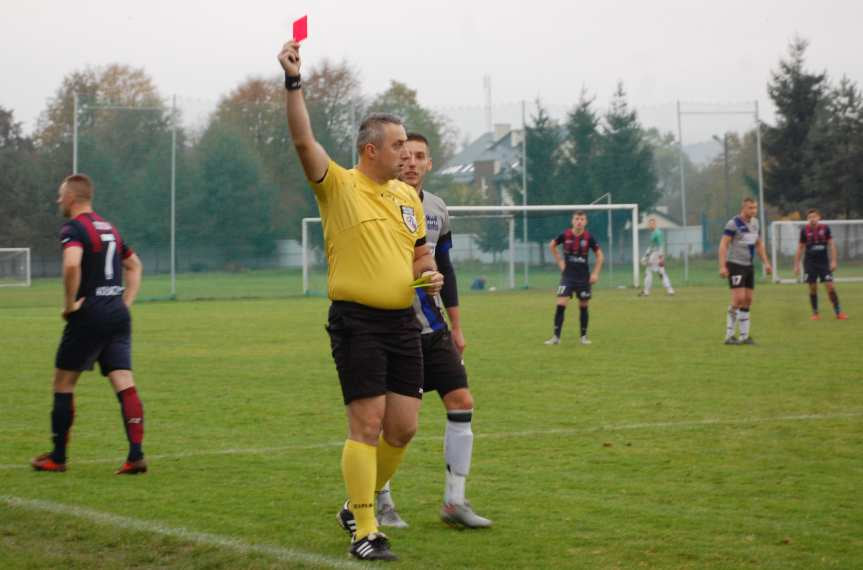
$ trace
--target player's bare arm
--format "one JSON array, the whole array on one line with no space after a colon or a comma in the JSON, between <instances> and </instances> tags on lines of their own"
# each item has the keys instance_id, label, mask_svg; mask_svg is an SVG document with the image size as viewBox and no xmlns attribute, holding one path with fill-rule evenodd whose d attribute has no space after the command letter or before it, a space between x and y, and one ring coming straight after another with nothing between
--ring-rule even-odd
<instances>
[{"instance_id":1,"label":"player's bare arm","mask_svg":"<svg viewBox=\"0 0 863 570\"><path fill-rule=\"evenodd\" d=\"M444 280L442 274L438 272L434 256L426 244L415 247L413 265L414 277L428 276L432 285L424 289L431 295L435 295L439 293L443 285Z\"/></svg>"},{"instance_id":2,"label":"player's bare arm","mask_svg":"<svg viewBox=\"0 0 863 570\"><path fill-rule=\"evenodd\" d=\"M320 182L326 174L329 162L329 157L326 151L315 139L301 89L286 90L286 111L290 132L301 163L308 181ZM287 76L299 76L301 64L299 52L299 43L294 41L286 42L277 58Z\"/></svg>"},{"instance_id":3,"label":"player's bare arm","mask_svg":"<svg viewBox=\"0 0 863 570\"><path fill-rule=\"evenodd\" d=\"M597 248L595 252L596 260L594 268L590 276L590 283L595 285L598 281L604 261L604 254L601 248Z\"/></svg>"},{"instance_id":4,"label":"player's bare arm","mask_svg":"<svg viewBox=\"0 0 863 570\"><path fill-rule=\"evenodd\" d=\"M801 258L806 247L804 243L799 243L797 249L795 253L794 262L794 275L796 276L800 274L801 270Z\"/></svg>"},{"instance_id":5,"label":"player's bare arm","mask_svg":"<svg viewBox=\"0 0 863 570\"><path fill-rule=\"evenodd\" d=\"M77 293L79 289L81 281L81 264L83 256L83 248L79 247L68 247L63 250L63 256L62 260L63 270L64 298L64 309L62 315L63 319L68 319L70 314L80 309L84 301L84 298L76 300Z\"/></svg>"},{"instance_id":6,"label":"player's bare arm","mask_svg":"<svg viewBox=\"0 0 863 570\"><path fill-rule=\"evenodd\" d=\"M130 256L122 260L123 274L123 280L125 284L125 288L123 294L123 301L129 309L134 302L140 289L143 267L139 257L134 252Z\"/></svg>"},{"instance_id":7,"label":"player's bare arm","mask_svg":"<svg viewBox=\"0 0 863 570\"><path fill-rule=\"evenodd\" d=\"M463 354L466 347L466 343L461 325L460 316L460 310L458 306L446 307L446 309L450 323L451 334L453 342L460 354Z\"/></svg>"},{"instance_id":8,"label":"player's bare arm","mask_svg":"<svg viewBox=\"0 0 863 570\"><path fill-rule=\"evenodd\" d=\"M763 240L758 239L756 246L756 251L763 264L767 274L772 274L772 267L770 263L767 255L765 246Z\"/></svg>"},{"instance_id":9,"label":"player's bare arm","mask_svg":"<svg viewBox=\"0 0 863 570\"><path fill-rule=\"evenodd\" d=\"M555 259L557 265L562 272L565 268L565 264L558 251L557 245L557 241L554 239L549 242L549 248Z\"/></svg>"},{"instance_id":10,"label":"player's bare arm","mask_svg":"<svg viewBox=\"0 0 863 570\"><path fill-rule=\"evenodd\" d=\"M729 274L727 266L727 255L728 247L732 238L727 235L723 235L720 241L718 254L719 266L719 273L722 278L727 278Z\"/></svg>"},{"instance_id":11,"label":"player's bare arm","mask_svg":"<svg viewBox=\"0 0 863 570\"><path fill-rule=\"evenodd\" d=\"M831 238L828 243L830 250L830 270L831 272L836 270L838 266L838 253L835 241Z\"/></svg>"}]
</instances>

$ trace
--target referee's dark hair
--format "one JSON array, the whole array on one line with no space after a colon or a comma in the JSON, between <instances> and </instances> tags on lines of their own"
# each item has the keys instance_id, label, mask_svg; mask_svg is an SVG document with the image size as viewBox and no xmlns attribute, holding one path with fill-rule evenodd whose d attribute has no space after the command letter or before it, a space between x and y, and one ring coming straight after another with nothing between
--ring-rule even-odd
<instances>
[{"instance_id":1,"label":"referee's dark hair","mask_svg":"<svg viewBox=\"0 0 863 570\"><path fill-rule=\"evenodd\" d=\"M585 211L583 210L577 210L573 213L573 217L576 216L588 217Z\"/></svg>"},{"instance_id":2,"label":"referee's dark hair","mask_svg":"<svg viewBox=\"0 0 863 570\"><path fill-rule=\"evenodd\" d=\"M365 117L361 123L357 137L356 145L358 156L361 156L366 145L371 144L378 147L382 144L384 134L383 129L383 125L387 124L404 125L404 121L396 115L388 113L371 113Z\"/></svg>"},{"instance_id":3,"label":"referee's dark hair","mask_svg":"<svg viewBox=\"0 0 863 570\"><path fill-rule=\"evenodd\" d=\"M807 218L810 214L816 214L820 216L821 215L818 209L816 208L811 208L807 210L806 214Z\"/></svg>"}]
</instances>

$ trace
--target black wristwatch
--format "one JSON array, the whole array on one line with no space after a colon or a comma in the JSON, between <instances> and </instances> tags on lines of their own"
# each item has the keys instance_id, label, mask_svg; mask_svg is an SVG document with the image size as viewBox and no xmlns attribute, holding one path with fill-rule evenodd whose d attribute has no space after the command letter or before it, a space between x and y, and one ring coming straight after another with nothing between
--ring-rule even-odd
<instances>
[{"instance_id":1,"label":"black wristwatch","mask_svg":"<svg viewBox=\"0 0 863 570\"><path fill-rule=\"evenodd\" d=\"M301 89L302 85L301 81L301 77L299 74L294 76L290 75L289 76L286 71L285 76L285 87L288 91L292 91Z\"/></svg>"}]
</instances>

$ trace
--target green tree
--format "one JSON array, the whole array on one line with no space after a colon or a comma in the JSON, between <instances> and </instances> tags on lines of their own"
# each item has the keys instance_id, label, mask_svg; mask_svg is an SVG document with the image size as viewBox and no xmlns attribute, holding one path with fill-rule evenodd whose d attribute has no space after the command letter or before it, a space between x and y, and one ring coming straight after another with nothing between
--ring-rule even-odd
<instances>
[{"instance_id":1,"label":"green tree","mask_svg":"<svg viewBox=\"0 0 863 570\"><path fill-rule=\"evenodd\" d=\"M565 135L560 155L560 172L559 179L561 199L564 203L583 204L589 203L603 193L598 190L598 183L596 175L597 159L600 149L601 136L599 129L600 119L592 107L595 98L588 97L586 90L582 90L579 101L573 110L568 113L565 125Z\"/></svg>"},{"instance_id":2,"label":"green tree","mask_svg":"<svg viewBox=\"0 0 863 570\"><path fill-rule=\"evenodd\" d=\"M828 92L819 106L814 125L809 134L806 157L811 167L804 180L806 188L811 192L813 199L809 204L820 208L824 216L851 218L863 214L863 135L863 99L857 85L844 76L839 84Z\"/></svg>"},{"instance_id":3,"label":"green tree","mask_svg":"<svg viewBox=\"0 0 863 570\"><path fill-rule=\"evenodd\" d=\"M210 239L222 247L223 260L235 266L246 256L270 254L275 247L272 215L277 197L277 188L265 176L262 161L244 136L227 126L214 124L203 134L198 150L200 158L200 178L203 190L196 205L197 220L200 225L196 234Z\"/></svg>"},{"instance_id":4,"label":"green tree","mask_svg":"<svg viewBox=\"0 0 863 570\"><path fill-rule=\"evenodd\" d=\"M536 113L530 117L530 124L526 126L526 165L522 164L515 170L511 185L513 198L516 203L522 204L521 184L523 168L527 169L527 204L561 204L561 191L558 186L559 160L562 138L560 126L548 113L541 101L536 100ZM544 264L547 243L569 224L571 213L562 215L528 216L528 241L539 244L540 258ZM523 217L518 215L516 232L519 236L523 235Z\"/></svg>"},{"instance_id":5,"label":"green tree","mask_svg":"<svg viewBox=\"0 0 863 570\"><path fill-rule=\"evenodd\" d=\"M429 141L431 155L438 164L445 164L453 154L455 133L445 117L421 105L418 100L416 90L411 89L405 84L392 80L388 89L373 99L367 107L368 112L386 112L395 114L404 119L407 131L419 132L425 136Z\"/></svg>"},{"instance_id":6,"label":"green tree","mask_svg":"<svg viewBox=\"0 0 863 570\"><path fill-rule=\"evenodd\" d=\"M125 239L149 260L149 254L166 249L169 241L171 124L170 110L164 103L154 83L144 70L119 64L113 64L101 67L90 67L73 72L64 77L54 98L40 116L35 136L39 152L45 160L55 184L72 170L72 142L74 107L74 95L78 94L78 170L92 176L96 187L96 210L104 212L122 231ZM179 146L184 146L181 132Z\"/></svg>"},{"instance_id":7,"label":"green tree","mask_svg":"<svg viewBox=\"0 0 863 570\"><path fill-rule=\"evenodd\" d=\"M0 247L29 247L36 253L46 253L57 250L57 222L55 202L56 184L52 185L43 174L44 166L36 152L33 140L22 133L21 124L15 121L13 111L0 107L0 170L3 174L0 178L0 217L5 221L0 226Z\"/></svg>"},{"instance_id":8,"label":"green tree","mask_svg":"<svg viewBox=\"0 0 863 570\"><path fill-rule=\"evenodd\" d=\"M654 153L646 138L645 133L639 122L636 111L628 106L623 85L619 83L612 99L610 107L604 117L597 164L595 169L598 189L600 193L610 192L615 203L637 203L640 211L649 211L656 203L659 197L656 174L654 168ZM624 243L626 213L616 211L613 215L613 226L618 229L621 239L615 240L622 247ZM595 235L604 235L606 222L604 217L598 220L593 228Z\"/></svg>"},{"instance_id":9,"label":"green tree","mask_svg":"<svg viewBox=\"0 0 863 570\"><path fill-rule=\"evenodd\" d=\"M811 155L807 152L808 136L815 122L818 109L826 88L826 73L811 73L805 69L805 54L809 42L797 36L790 44L787 58L780 61L778 70L772 72L768 88L768 93L776 108L776 126L765 125L764 141L765 155L765 199L786 212L796 210L814 198L812 191L804 183L811 170Z\"/></svg>"}]
</instances>

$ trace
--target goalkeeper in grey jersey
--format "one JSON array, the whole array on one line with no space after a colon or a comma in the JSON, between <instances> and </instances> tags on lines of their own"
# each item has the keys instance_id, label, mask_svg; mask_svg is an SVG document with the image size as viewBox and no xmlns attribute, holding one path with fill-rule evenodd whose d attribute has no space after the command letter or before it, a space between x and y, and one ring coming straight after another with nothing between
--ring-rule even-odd
<instances>
[{"instance_id":1,"label":"goalkeeper in grey jersey","mask_svg":"<svg viewBox=\"0 0 863 570\"><path fill-rule=\"evenodd\" d=\"M452 241L447 207L442 199L423 190L423 180L432 167L428 141L424 136L416 133L408 133L406 145L410 158L403 166L400 180L414 187L422 200L426 218L427 244L434 254L439 271L444 274L444 285L439 296L430 296L421 288L417 289L414 308L422 329L421 334L424 368L424 392L437 391L446 409L447 419L444 438L445 480L444 498L440 514L442 520L451 525L472 528L491 527L492 521L476 514L465 497L466 478L471 467L473 436L471 425L474 403L468 384L462 354L466 345L461 328L455 273L449 257ZM389 482L376 493L376 514L381 526L407 527L396 511ZM448 314L451 328L447 326L442 309L442 304Z\"/></svg>"},{"instance_id":2,"label":"goalkeeper in grey jersey","mask_svg":"<svg viewBox=\"0 0 863 570\"><path fill-rule=\"evenodd\" d=\"M665 268L664 243L663 231L657 228L657 223L655 218L648 219L648 227L651 231L650 242L642 261L646 268L645 273L643 290L638 294L641 296L648 296L651 290L653 278L653 273L658 273L662 279L662 283L668 295L674 295L674 291Z\"/></svg>"}]
</instances>

